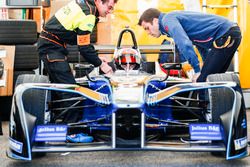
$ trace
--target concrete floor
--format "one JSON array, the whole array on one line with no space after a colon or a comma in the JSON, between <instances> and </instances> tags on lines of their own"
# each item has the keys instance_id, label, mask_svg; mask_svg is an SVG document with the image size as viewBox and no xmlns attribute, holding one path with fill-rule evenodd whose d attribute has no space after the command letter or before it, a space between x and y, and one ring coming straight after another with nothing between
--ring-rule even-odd
<instances>
[{"instance_id":1,"label":"concrete floor","mask_svg":"<svg viewBox=\"0 0 250 167\"><path fill-rule=\"evenodd\" d=\"M96 166L107 167L117 166L122 167L136 166L141 167L162 167L169 166L173 167L178 166L187 167L200 166L205 167L242 166L250 166L250 156L246 158L239 160L233 160L227 161L223 158L215 157L209 153L205 152L192 153L188 152L178 152L156 151L116 151L110 152L106 151L94 152L86 152L65 154L57 153L50 153L45 157L39 159L35 159L31 162L22 162L13 160L6 157L5 152L8 145L8 122L3 122L3 131L4 135L0 137L0 167L31 167L35 166L42 167L47 167L51 166L56 167L73 167L86 166L92 167ZM250 108L248 111L248 127L250 127Z\"/></svg>"}]
</instances>

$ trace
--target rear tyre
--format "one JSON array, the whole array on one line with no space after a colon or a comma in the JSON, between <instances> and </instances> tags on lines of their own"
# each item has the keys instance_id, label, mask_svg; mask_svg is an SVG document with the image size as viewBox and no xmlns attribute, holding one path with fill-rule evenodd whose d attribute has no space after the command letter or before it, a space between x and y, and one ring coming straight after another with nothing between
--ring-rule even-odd
<instances>
[{"instance_id":1,"label":"rear tyre","mask_svg":"<svg viewBox=\"0 0 250 167\"><path fill-rule=\"evenodd\" d=\"M39 64L39 58L37 50L37 47L34 45L16 45L15 54L14 66L14 70L25 71L25 70L27 71L32 70L38 68Z\"/></svg>"},{"instance_id":2,"label":"rear tyre","mask_svg":"<svg viewBox=\"0 0 250 167\"><path fill-rule=\"evenodd\" d=\"M10 45L17 44L34 44L37 40L37 25L35 21L33 20L0 20L0 44L4 44L7 45L12 44Z\"/></svg>"}]
</instances>

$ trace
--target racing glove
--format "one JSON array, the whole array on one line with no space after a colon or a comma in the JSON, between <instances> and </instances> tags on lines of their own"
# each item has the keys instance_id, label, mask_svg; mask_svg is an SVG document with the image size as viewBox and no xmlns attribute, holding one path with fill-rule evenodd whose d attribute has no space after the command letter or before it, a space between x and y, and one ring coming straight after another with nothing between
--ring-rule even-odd
<instances>
[{"instance_id":1,"label":"racing glove","mask_svg":"<svg viewBox=\"0 0 250 167\"><path fill-rule=\"evenodd\" d=\"M189 63L187 62L183 62L182 65L182 69L183 71L189 79L192 79L194 75L195 74L193 69Z\"/></svg>"},{"instance_id":2,"label":"racing glove","mask_svg":"<svg viewBox=\"0 0 250 167\"><path fill-rule=\"evenodd\" d=\"M192 78L192 82L196 82L201 73L199 72L197 73L195 73Z\"/></svg>"}]
</instances>

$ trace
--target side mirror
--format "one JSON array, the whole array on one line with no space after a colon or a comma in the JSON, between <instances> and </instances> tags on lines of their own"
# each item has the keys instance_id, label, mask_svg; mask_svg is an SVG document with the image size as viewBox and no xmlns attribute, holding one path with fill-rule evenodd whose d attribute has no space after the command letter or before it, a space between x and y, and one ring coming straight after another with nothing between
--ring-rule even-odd
<instances>
[{"instance_id":1,"label":"side mirror","mask_svg":"<svg viewBox=\"0 0 250 167\"><path fill-rule=\"evenodd\" d=\"M162 65L160 66L166 70L181 70L182 68L182 64L178 63L163 63L165 64L160 64Z\"/></svg>"},{"instance_id":2,"label":"side mirror","mask_svg":"<svg viewBox=\"0 0 250 167\"><path fill-rule=\"evenodd\" d=\"M161 64L161 67L167 71L166 77L161 81L166 81L167 80L169 76L170 70L182 70L182 64L178 63L163 63L165 64Z\"/></svg>"}]
</instances>

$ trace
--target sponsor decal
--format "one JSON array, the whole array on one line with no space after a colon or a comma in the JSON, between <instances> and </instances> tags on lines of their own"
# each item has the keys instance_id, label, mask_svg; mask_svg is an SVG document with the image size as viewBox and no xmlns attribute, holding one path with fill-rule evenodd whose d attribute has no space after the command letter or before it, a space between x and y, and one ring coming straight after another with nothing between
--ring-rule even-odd
<instances>
[{"instance_id":1,"label":"sponsor decal","mask_svg":"<svg viewBox=\"0 0 250 167\"><path fill-rule=\"evenodd\" d=\"M190 139L193 140L222 140L222 136L219 124L190 124L189 127Z\"/></svg>"},{"instance_id":2,"label":"sponsor decal","mask_svg":"<svg viewBox=\"0 0 250 167\"><path fill-rule=\"evenodd\" d=\"M9 137L9 145L11 149L19 153L22 153L23 147L23 143L15 140Z\"/></svg>"},{"instance_id":3,"label":"sponsor decal","mask_svg":"<svg viewBox=\"0 0 250 167\"><path fill-rule=\"evenodd\" d=\"M71 11L70 7L66 6L67 7L62 8L63 12L65 15L69 15L71 12Z\"/></svg>"},{"instance_id":4,"label":"sponsor decal","mask_svg":"<svg viewBox=\"0 0 250 167\"><path fill-rule=\"evenodd\" d=\"M65 125L40 125L42 126L37 126L35 138L35 141L65 141L66 139L67 130L67 126Z\"/></svg>"},{"instance_id":5,"label":"sponsor decal","mask_svg":"<svg viewBox=\"0 0 250 167\"><path fill-rule=\"evenodd\" d=\"M247 129L247 122L245 118L242 120L241 127L245 129L246 127Z\"/></svg>"},{"instance_id":6,"label":"sponsor decal","mask_svg":"<svg viewBox=\"0 0 250 167\"><path fill-rule=\"evenodd\" d=\"M87 35L78 35L77 38L77 44L82 46L83 45L89 45L90 43L90 34L85 34Z\"/></svg>"},{"instance_id":7,"label":"sponsor decal","mask_svg":"<svg viewBox=\"0 0 250 167\"><path fill-rule=\"evenodd\" d=\"M89 23L88 25L87 23L87 27L89 27L91 29L95 28L94 27L94 25Z\"/></svg>"},{"instance_id":8,"label":"sponsor decal","mask_svg":"<svg viewBox=\"0 0 250 167\"><path fill-rule=\"evenodd\" d=\"M239 150L245 147L247 147L247 137L245 137L238 139L234 140L235 148L235 150Z\"/></svg>"},{"instance_id":9,"label":"sponsor decal","mask_svg":"<svg viewBox=\"0 0 250 167\"><path fill-rule=\"evenodd\" d=\"M169 30L168 26L165 26L165 31L168 32Z\"/></svg>"}]
</instances>

